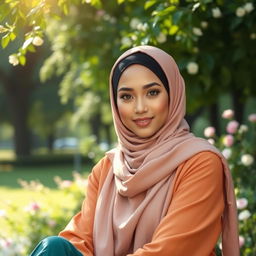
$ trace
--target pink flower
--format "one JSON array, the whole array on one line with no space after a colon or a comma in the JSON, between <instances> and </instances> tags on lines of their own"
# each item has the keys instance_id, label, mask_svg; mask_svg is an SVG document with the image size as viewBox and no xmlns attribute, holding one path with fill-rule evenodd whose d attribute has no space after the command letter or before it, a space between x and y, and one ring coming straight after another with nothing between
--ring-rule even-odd
<instances>
[{"instance_id":1,"label":"pink flower","mask_svg":"<svg viewBox=\"0 0 256 256\"><path fill-rule=\"evenodd\" d=\"M204 136L207 137L213 137L215 134L215 128L213 127L208 127L204 129Z\"/></svg>"},{"instance_id":2,"label":"pink flower","mask_svg":"<svg viewBox=\"0 0 256 256\"><path fill-rule=\"evenodd\" d=\"M51 219L48 221L48 226L51 227L55 227L57 223L56 222L55 220Z\"/></svg>"},{"instance_id":3,"label":"pink flower","mask_svg":"<svg viewBox=\"0 0 256 256\"><path fill-rule=\"evenodd\" d=\"M227 147L231 147L233 145L234 141L234 137L231 135L226 135L223 139L223 144Z\"/></svg>"},{"instance_id":4,"label":"pink flower","mask_svg":"<svg viewBox=\"0 0 256 256\"><path fill-rule=\"evenodd\" d=\"M60 185L61 188L67 188L71 187L72 183L72 181L68 180L63 180Z\"/></svg>"},{"instance_id":5,"label":"pink flower","mask_svg":"<svg viewBox=\"0 0 256 256\"><path fill-rule=\"evenodd\" d=\"M242 209L246 208L248 204L248 200L245 198L241 198L236 200L237 207L238 209Z\"/></svg>"},{"instance_id":6,"label":"pink flower","mask_svg":"<svg viewBox=\"0 0 256 256\"><path fill-rule=\"evenodd\" d=\"M234 117L234 111L230 109L225 110L222 114L222 118L226 119L230 119Z\"/></svg>"},{"instance_id":7,"label":"pink flower","mask_svg":"<svg viewBox=\"0 0 256 256\"><path fill-rule=\"evenodd\" d=\"M38 203L34 202L30 203L26 208L25 206L25 211L34 213L35 212L36 212L40 210L40 207Z\"/></svg>"},{"instance_id":8,"label":"pink flower","mask_svg":"<svg viewBox=\"0 0 256 256\"><path fill-rule=\"evenodd\" d=\"M245 238L243 236L239 236L239 245L240 249L244 244L245 242Z\"/></svg>"},{"instance_id":9,"label":"pink flower","mask_svg":"<svg viewBox=\"0 0 256 256\"><path fill-rule=\"evenodd\" d=\"M248 120L253 123L256 123L256 113L252 113L254 114L250 114L248 117Z\"/></svg>"},{"instance_id":10,"label":"pink flower","mask_svg":"<svg viewBox=\"0 0 256 256\"><path fill-rule=\"evenodd\" d=\"M237 132L239 125L239 123L237 121L233 120L234 121L230 121L227 125L226 129L228 133L233 134Z\"/></svg>"}]
</instances>

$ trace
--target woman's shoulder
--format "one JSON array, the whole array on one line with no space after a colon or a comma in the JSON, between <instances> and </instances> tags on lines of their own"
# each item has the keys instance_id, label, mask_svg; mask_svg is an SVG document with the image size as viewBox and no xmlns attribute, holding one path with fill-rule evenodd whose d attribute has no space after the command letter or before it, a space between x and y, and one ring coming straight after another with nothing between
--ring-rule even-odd
<instances>
[{"instance_id":1,"label":"woman's shoulder","mask_svg":"<svg viewBox=\"0 0 256 256\"><path fill-rule=\"evenodd\" d=\"M177 173L180 179L181 178L188 177L188 176L199 177L209 177L210 180L213 179L223 176L223 165L221 156L214 152L208 151L204 151L197 153L188 159L178 167Z\"/></svg>"},{"instance_id":2,"label":"woman's shoulder","mask_svg":"<svg viewBox=\"0 0 256 256\"><path fill-rule=\"evenodd\" d=\"M100 176L106 172L108 172L112 164L111 161L107 155L106 155L100 159L93 168L92 172L94 173L98 176Z\"/></svg>"}]
</instances>

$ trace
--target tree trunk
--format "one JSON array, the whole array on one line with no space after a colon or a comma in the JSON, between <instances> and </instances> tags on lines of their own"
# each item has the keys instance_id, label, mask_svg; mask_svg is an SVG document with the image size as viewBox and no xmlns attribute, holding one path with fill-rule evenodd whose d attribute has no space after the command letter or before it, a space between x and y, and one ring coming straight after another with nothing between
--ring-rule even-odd
<instances>
[{"instance_id":1,"label":"tree trunk","mask_svg":"<svg viewBox=\"0 0 256 256\"><path fill-rule=\"evenodd\" d=\"M47 137L47 148L49 153L51 153L53 150L53 145L55 137L54 134L49 134Z\"/></svg>"},{"instance_id":2,"label":"tree trunk","mask_svg":"<svg viewBox=\"0 0 256 256\"><path fill-rule=\"evenodd\" d=\"M232 95L233 107L235 114L235 119L241 124L243 122L244 114L244 104L241 100L241 98L242 92L239 90L234 90L233 92L232 90Z\"/></svg>"},{"instance_id":3,"label":"tree trunk","mask_svg":"<svg viewBox=\"0 0 256 256\"><path fill-rule=\"evenodd\" d=\"M33 81L33 76L35 68L40 52L39 50L36 54L27 54L27 62L26 66L22 67L22 66L13 67L9 73L6 73L0 70L0 77L6 94L8 111L10 115L10 118L14 128L14 138L15 152L18 157L28 156L31 152L31 135L28 122L28 118L30 109L30 99L31 93L35 85Z\"/></svg>"},{"instance_id":4,"label":"tree trunk","mask_svg":"<svg viewBox=\"0 0 256 256\"><path fill-rule=\"evenodd\" d=\"M220 130L219 113L219 108L218 103L214 103L209 106L209 114L210 122L211 126L215 127L216 133L219 136L221 132Z\"/></svg>"},{"instance_id":5,"label":"tree trunk","mask_svg":"<svg viewBox=\"0 0 256 256\"><path fill-rule=\"evenodd\" d=\"M101 140L100 135L101 119L100 113L96 113L90 118L90 122L91 130L92 134L96 136L96 142L99 144Z\"/></svg>"},{"instance_id":6,"label":"tree trunk","mask_svg":"<svg viewBox=\"0 0 256 256\"><path fill-rule=\"evenodd\" d=\"M112 144L111 131L111 126L107 124L105 124L104 127L105 128L106 140L109 146L113 145Z\"/></svg>"},{"instance_id":7,"label":"tree trunk","mask_svg":"<svg viewBox=\"0 0 256 256\"><path fill-rule=\"evenodd\" d=\"M18 157L26 156L30 155L31 145L31 136L28 123L29 106L29 102L31 91L30 86L23 86L20 84L11 84L13 85L5 86L6 90L5 90L8 101L7 100L8 108L10 113L11 119L14 129L14 138L15 152Z\"/></svg>"},{"instance_id":8,"label":"tree trunk","mask_svg":"<svg viewBox=\"0 0 256 256\"><path fill-rule=\"evenodd\" d=\"M185 118L191 128L192 129L193 129L193 125L197 118L203 113L204 109L202 106L201 108L200 108L192 114L186 115Z\"/></svg>"}]
</instances>

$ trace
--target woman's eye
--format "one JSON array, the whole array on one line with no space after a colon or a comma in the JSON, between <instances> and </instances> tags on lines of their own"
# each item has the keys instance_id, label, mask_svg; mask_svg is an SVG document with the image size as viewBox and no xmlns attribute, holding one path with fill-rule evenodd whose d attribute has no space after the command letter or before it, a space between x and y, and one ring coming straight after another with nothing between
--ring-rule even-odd
<instances>
[{"instance_id":1,"label":"woman's eye","mask_svg":"<svg viewBox=\"0 0 256 256\"><path fill-rule=\"evenodd\" d=\"M131 99L132 97L132 96L128 94L124 94L120 96L121 99L125 101L127 101Z\"/></svg>"},{"instance_id":2,"label":"woman's eye","mask_svg":"<svg viewBox=\"0 0 256 256\"><path fill-rule=\"evenodd\" d=\"M160 92L161 91L154 89L156 90L150 90L148 93L149 96L157 96Z\"/></svg>"}]
</instances>

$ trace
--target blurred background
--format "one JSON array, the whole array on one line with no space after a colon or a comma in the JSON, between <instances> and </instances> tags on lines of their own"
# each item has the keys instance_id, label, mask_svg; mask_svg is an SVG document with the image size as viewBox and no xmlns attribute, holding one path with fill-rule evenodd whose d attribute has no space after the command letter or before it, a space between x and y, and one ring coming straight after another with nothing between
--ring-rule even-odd
<instances>
[{"instance_id":1,"label":"blurred background","mask_svg":"<svg viewBox=\"0 0 256 256\"><path fill-rule=\"evenodd\" d=\"M28 251L44 236L58 233L65 225L70 217L79 209L86 187L86 179L92 167L116 142L109 102L108 85L108 78L112 65L121 53L132 46L150 44L161 48L171 54L177 62L186 84L187 100L187 113L186 118L195 134L208 139L221 150L229 162L235 185L239 212L240 242L242 255L256 255L256 195L255 191L256 179L256 100L256 21L255 0L241 0L234 1L216 0L185 1L177 0L162 1L150 0L137 1L127 0L73 0L51 1L5 0L0 2L0 35L1 39L0 62L0 223L4 228L4 233L0 237L0 255L27 255Z\"/></svg>"}]
</instances>

